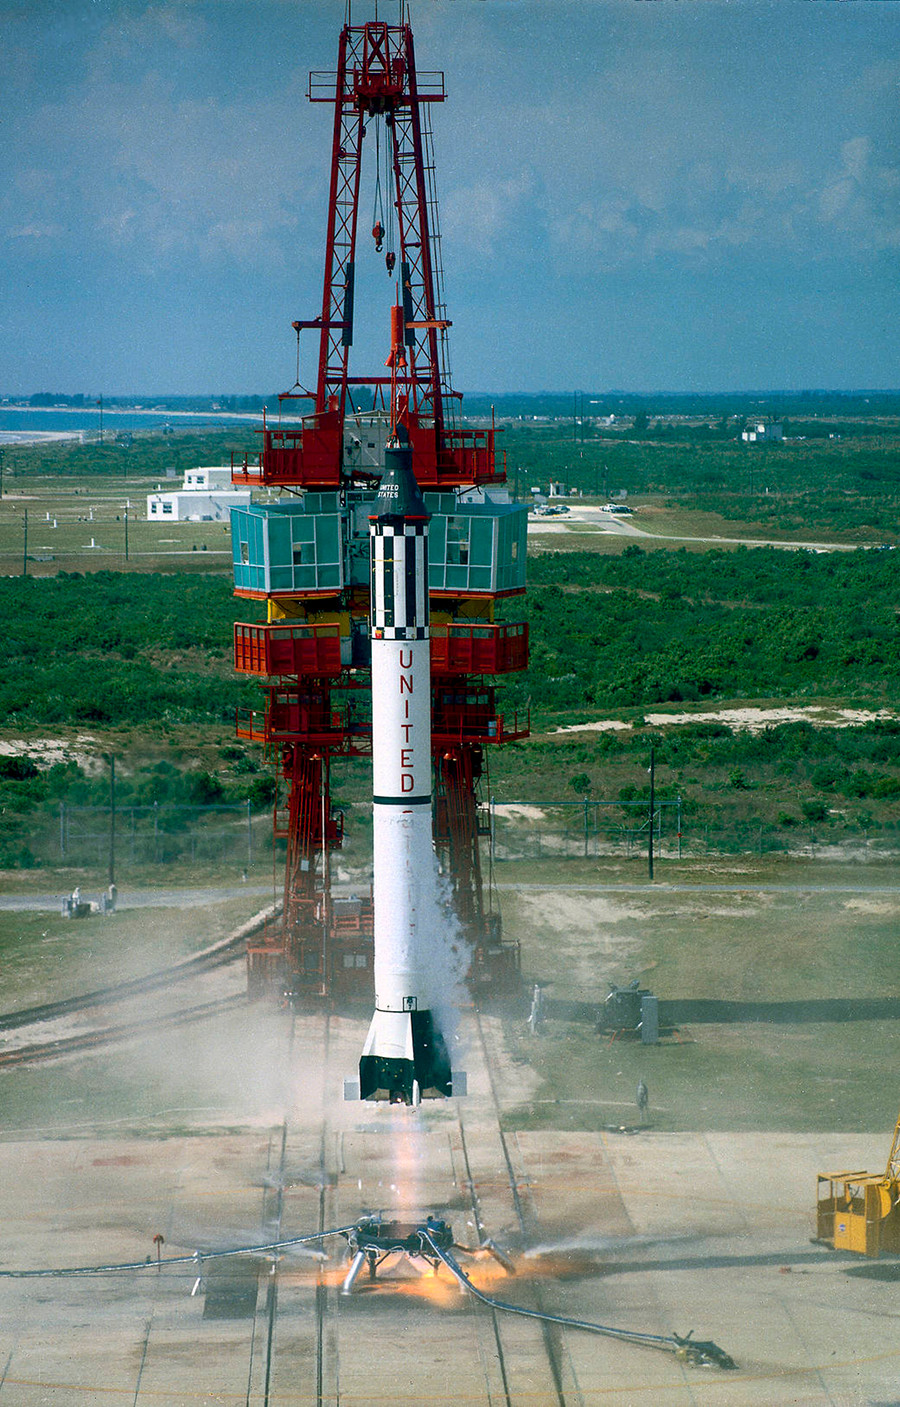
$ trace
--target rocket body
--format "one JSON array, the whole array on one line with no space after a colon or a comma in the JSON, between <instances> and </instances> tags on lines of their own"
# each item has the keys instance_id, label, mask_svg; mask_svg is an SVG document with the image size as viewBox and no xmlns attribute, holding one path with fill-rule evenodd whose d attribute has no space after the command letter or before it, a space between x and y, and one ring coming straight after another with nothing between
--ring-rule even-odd
<instances>
[{"instance_id":1,"label":"rocket body","mask_svg":"<svg viewBox=\"0 0 900 1407\"><path fill-rule=\"evenodd\" d=\"M397 443L386 449L384 477L370 518L372 703L375 1011L360 1062L360 1097L416 1104L419 1098L450 1096L453 1082L445 1044L427 997L430 982L425 925L436 910L434 899L435 871L432 843L430 647L427 554L429 516L412 472L411 453L401 428Z\"/></svg>"}]
</instances>

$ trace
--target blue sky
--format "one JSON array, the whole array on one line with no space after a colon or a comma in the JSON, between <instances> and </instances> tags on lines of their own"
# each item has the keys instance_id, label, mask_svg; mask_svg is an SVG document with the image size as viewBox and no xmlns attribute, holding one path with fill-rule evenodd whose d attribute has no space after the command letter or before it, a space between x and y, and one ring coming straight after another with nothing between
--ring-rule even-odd
<instances>
[{"instance_id":1,"label":"blue sky","mask_svg":"<svg viewBox=\"0 0 900 1407\"><path fill-rule=\"evenodd\" d=\"M455 383L460 390L707 390L899 387L900 376L900 6L891 0L410 0L419 69L443 69L448 101L432 109ZM331 112L306 100L307 71L334 67L345 0L0 0L0 123L0 392L249 393L283 389L295 379L292 321L320 310ZM383 362L391 285L365 237L353 369L372 373ZM374 170L363 174L363 229L373 200ZM352 0L354 24L373 17L375 0ZM380 0L379 16L396 21L397 0ZM311 340L301 376L313 380Z\"/></svg>"}]
</instances>

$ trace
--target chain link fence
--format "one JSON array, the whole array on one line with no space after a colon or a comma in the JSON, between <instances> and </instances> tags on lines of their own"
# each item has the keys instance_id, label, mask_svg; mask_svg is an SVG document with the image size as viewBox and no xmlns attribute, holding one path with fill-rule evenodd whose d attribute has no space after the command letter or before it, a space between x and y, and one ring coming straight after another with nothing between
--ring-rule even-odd
<instances>
[{"instance_id":1,"label":"chain link fence","mask_svg":"<svg viewBox=\"0 0 900 1407\"><path fill-rule=\"evenodd\" d=\"M116 807L60 804L55 815L50 811L32 817L26 845L34 864L80 868L107 867L112 859L123 867L182 864L227 864L245 868L272 856L273 832L271 811L254 814L249 803L194 805L172 803Z\"/></svg>"},{"instance_id":2,"label":"chain link fence","mask_svg":"<svg viewBox=\"0 0 900 1407\"><path fill-rule=\"evenodd\" d=\"M30 814L27 831L7 832L3 842L0 867L36 867L109 868L112 860L118 868L181 865L230 865L241 869L272 862L274 842L271 811L254 812L249 802L202 805L167 803L119 807L62 804ZM564 801L549 803L492 800L479 809L479 832L492 860L637 858L649 854L651 823L647 802ZM895 828L863 828L843 820L785 827L753 817L725 824L693 809L688 817L678 798L655 803L652 826L653 855L659 860L721 855L786 855L863 860L893 857L900 851L900 834ZM352 842L354 863L365 864L371 853L371 806L363 801L346 808L347 840Z\"/></svg>"},{"instance_id":3,"label":"chain link fence","mask_svg":"<svg viewBox=\"0 0 900 1407\"><path fill-rule=\"evenodd\" d=\"M630 803L587 800L542 804L526 801L498 802L493 798L486 809L492 859L499 862L543 858L572 858L633 857L650 853L651 819L646 800ZM861 859L894 856L900 848L900 835L895 830L864 828L842 820L785 827L753 817L729 823L704 819L701 811L685 815L680 797L655 803L652 821L652 846L655 857L662 860L712 855L775 854Z\"/></svg>"}]
</instances>

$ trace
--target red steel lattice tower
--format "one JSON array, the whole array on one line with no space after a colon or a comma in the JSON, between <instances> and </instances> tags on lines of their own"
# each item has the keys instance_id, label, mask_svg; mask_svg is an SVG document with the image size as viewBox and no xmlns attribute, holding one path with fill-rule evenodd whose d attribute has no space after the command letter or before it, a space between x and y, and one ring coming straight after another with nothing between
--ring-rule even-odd
<instances>
[{"instance_id":1,"label":"red steel lattice tower","mask_svg":"<svg viewBox=\"0 0 900 1407\"><path fill-rule=\"evenodd\" d=\"M308 98L335 106L321 315L292 324L297 336L297 383L281 397L277 424L264 421L260 456L233 466L234 482L281 492L282 497L232 514L236 595L267 601L267 622L235 627L235 667L267 679L265 716L239 720L239 735L262 741L277 760L286 798L275 807L275 835L288 843L282 919L250 951L251 986L314 996L369 995L366 942L371 940L371 906L337 899L331 892L328 856L343 843L342 819L332 811L330 759L368 751L361 689L368 688L368 599L367 512L380 477L385 423L393 401L409 435L416 480L432 501L434 547L430 565L436 849L451 883L461 924L473 944L473 974L491 982L515 972L518 947L501 941L498 917L485 898L479 849L479 789L486 747L527 734L527 721L498 714L492 677L527 666L527 628L493 620L496 600L523 591L526 510L509 502L503 470L495 464L495 429L461 424L458 395L451 388L430 120L430 105L444 100L443 74L417 72L411 28L376 20L341 30L336 71L310 74ZM376 172L372 235L391 279L391 347L386 369L362 376L351 371L362 176L374 150ZM300 337L310 329L318 336L318 366L314 393L300 386ZM305 397L312 405L300 418L287 418Z\"/></svg>"}]
</instances>

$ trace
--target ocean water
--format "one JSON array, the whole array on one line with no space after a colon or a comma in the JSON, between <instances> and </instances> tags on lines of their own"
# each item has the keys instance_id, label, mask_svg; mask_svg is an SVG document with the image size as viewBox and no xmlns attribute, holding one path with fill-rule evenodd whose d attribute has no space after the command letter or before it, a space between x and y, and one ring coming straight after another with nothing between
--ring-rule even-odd
<instances>
[{"instance_id":1,"label":"ocean water","mask_svg":"<svg viewBox=\"0 0 900 1407\"><path fill-rule=\"evenodd\" d=\"M99 408L81 410L45 408L24 408L0 407L0 444L29 444L60 439L96 439L100 427ZM194 413L170 412L159 410L108 409L103 407L103 439L124 431L161 430L168 425L175 429L181 426L226 426L230 424L262 425L261 415L220 412Z\"/></svg>"}]
</instances>

